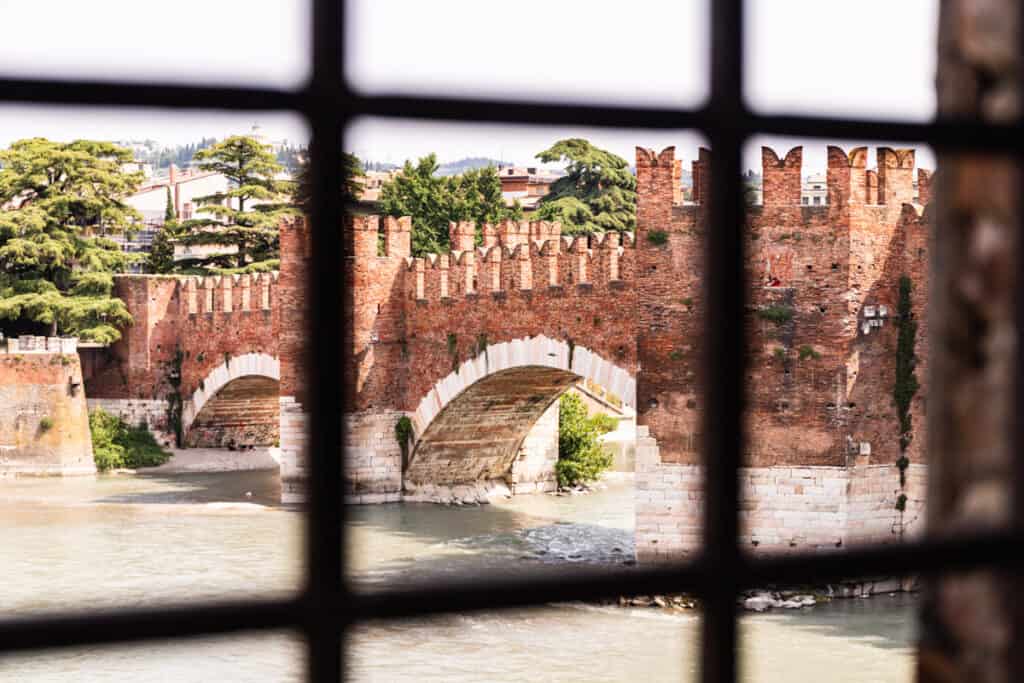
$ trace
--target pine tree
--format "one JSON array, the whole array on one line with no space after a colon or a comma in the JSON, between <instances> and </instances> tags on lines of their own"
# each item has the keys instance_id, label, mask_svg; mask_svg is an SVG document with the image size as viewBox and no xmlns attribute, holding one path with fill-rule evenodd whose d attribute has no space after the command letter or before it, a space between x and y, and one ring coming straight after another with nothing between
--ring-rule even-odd
<instances>
[{"instance_id":1,"label":"pine tree","mask_svg":"<svg viewBox=\"0 0 1024 683\"><path fill-rule=\"evenodd\" d=\"M558 141L548 149L535 156L545 163L567 161L566 175L552 183L549 194L542 198L537 214L542 220L561 221L563 232L571 234L599 233L612 230L621 232L633 230L635 226L636 192L636 181L625 160L612 153L595 147L587 140L575 138Z\"/></svg>"},{"instance_id":2,"label":"pine tree","mask_svg":"<svg viewBox=\"0 0 1024 683\"><path fill-rule=\"evenodd\" d=\"M187 269L214 272L253 272L277 267L279 256L279 241L278 226L282 214L294 210L286 203L288 184L275 179L275 175L282 170L269 146L250 136L233 136L195 153L193 157L201 170L220 173L230 181L230 187L225 191L195 199L208 216L183 222L185 233L180 239L181 243L191 245L218 245L234 248L207 256L200 256L180 264Z\"/></svg>"},{"instance_id":3,"label":"pine tree","mask_svg":"<svg viewBox=\"0 0 1024 683\"><path fill-rule=\"evenodd\" d=\"M125 270L132 257L103 235L109 232L131 232L142 217L119 199L135 190L143 176L122 171L122 165L133 160L130 151L108 143L83 140L64 143L37 138L17 141L0 154L0 206L7 207L0 211L0 318L6 333L66 334L107 344L121 338L119 329L131 323L131 317L122 301L112 296L113 274Z\"/></svg>"},{"instance_id":4,"label":"pine tree","mask_svg":"<svg viewBox=\"0 0 1024 683\"><path fill-rule=\"evenodd\" d=\"M165 214L165 223L175 221L177 218L173 201L171 188L168 185L167 192Z\"/></svg>"}]
</instances>

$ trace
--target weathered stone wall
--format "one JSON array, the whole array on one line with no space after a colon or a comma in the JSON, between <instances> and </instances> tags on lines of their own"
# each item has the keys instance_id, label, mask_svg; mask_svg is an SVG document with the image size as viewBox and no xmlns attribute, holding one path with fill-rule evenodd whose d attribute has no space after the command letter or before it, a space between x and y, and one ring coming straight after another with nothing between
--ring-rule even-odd
<instances>
[{"instance_id":1,"label":"weathered stone wall","mask_svg":"<svg viewBox=\"0 0 1024 683\"><path fill-rule=\"evenodd\" d=\"M558 487L555 467L558 457L559 427L559 402L555 399L536 421L520 445L518 453L512 464L509 479L509 488L513 494L552 491Z\"/></svg>"},{"instance_id":2,"label":"weathered stone wall","mask_svg":"<svg viewBox=\"0 0 1024 683\"><path fill-rule=\"evenodd\" d=\"M899 487L899 472L894 464L845 467L821 466L744 467L739 471L741 532L738 542L749 551L786 552L826 552L866 543L889 543L920 535L924 531L927 467L921 464L908 467L906 489ZM697 553L701 542L703 494L702 466L660 462L657 445L642 426L637 449L636 493L637 509L636 544L638 556L645 561L669 560ZM902 513L894 508L901 491L908 496L906 508Z\"/></svg>"},{"instance_id":3,"label":"weathered stone wall","mask_svg":"<svg viewBox=\"0 0 1024 683\"><path fill-rule=\"evenodd\" d=\"M15 339L9 340L10 346L0 346L0 476L89 474L95 471L85 394L83 390L80 364L72 340L33 338L22 338L24 344Z\"/></svg>"},{"instance_id":4,"label":"weathered stone wall","mask_svg":"<svg viewBox=\"0 0 1024 683\"><path fill-rule=\"evenodd\" d=\"M145 425L158 441L168 447L174 447L176 439L175 433L168 424L168 402L163 399L124 399L94 398L90 396L86 398L89 412L100 409L110 414L117 416L130 425Z\"/></svg>"}]
</instances>

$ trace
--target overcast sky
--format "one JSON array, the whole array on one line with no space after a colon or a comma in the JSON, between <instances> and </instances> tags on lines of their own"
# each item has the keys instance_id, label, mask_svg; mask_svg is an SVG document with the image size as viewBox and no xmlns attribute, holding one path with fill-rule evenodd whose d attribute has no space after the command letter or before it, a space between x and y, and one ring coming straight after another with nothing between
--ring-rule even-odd
<instances>
[{"instance_id":1,"label":"overcast sky","mask_svg":"<svg viewBox=\"0 0 1024 683\"><path fill-rule=\"evenodd\" d=\"M556 100L689 106L698 104L707 93L707 6L699 0L549 0L537 11L481 0L350 0L348 77L356 87L372 92L438 92ZM308 2L303 0L182 0L159 4L125 0L0 0L0 74L170 80L296 87L308 77ZM851 3L814 0L748 0L746 92L751 105L760 109L924 120L933 116L937 0L860 0ZM363 158L396 163L434 151L443 161L478 155L524 163L559 138L580 135L633 161L635 144L659 148L672 144L688 163L701 140L689 133L441 124L363 119L349 131L348 146ZM168 145L247 131L257 122L268 137L303 143L309 136L301 117L278 114L214 114L19 106L0 108L0 144L35 134L53 138L153 139ZM781 154L794 144L805 143L805 171L823 170L825 141L771 140ZM745 165L759 168L759 140L750 146ZM924 149L917 155L921 166L933 167L932 156Z\"/></svg>"}]
</instances>

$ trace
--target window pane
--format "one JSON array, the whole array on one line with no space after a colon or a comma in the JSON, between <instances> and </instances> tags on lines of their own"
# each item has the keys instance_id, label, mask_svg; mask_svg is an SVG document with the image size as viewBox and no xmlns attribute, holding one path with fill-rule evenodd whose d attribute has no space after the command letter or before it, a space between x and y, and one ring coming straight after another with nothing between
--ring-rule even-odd
<instances>
[{"instance_id":1,"label":"window pane","mask_svg":"<svg viewBox=\"0 0 1024 683\"><path fill-rule=\"evenodd\" d=\"M346 487L355 522L350 572L378 588L416 578L438 581L539 570L570 571L578 564L614 568L662 559L678 559L697 548L700 505L682 485L696 486L696 355L679 334L680 326L697 336L701 253L694 234L699 205L692 201L694 165L700 140L693 133L398 122L368 119L351 126L346 142L368 168L360 211L411 215L411 221L353 215L353 374L357 379L348 419L349 472ZM588 446L568 454L573 429ZM603 467L611 470L603 481L592 479Z\"/></svg>"},{"instance_id":2,"label":"window pane","mask_svg":"<svg viewBox=\"0 0 1024 683\"><path fill-rule=\"evenodd\" d=\"M302 119L280 112L236 117L219 113L6 107L0 110L3 197L0 202L0 405L0 546L3 609L10 616L45 610L291 593L302 580L303 515L280 504L277 277L273 270L277 229L251 229L251 238L267 237L267 248L230 243L230 222L253 216L240 204L248 186L196 156L200 148L216 154L225 137L238 133L271 162L260 177L282 179L307 140ZM53 267L49 253L66 253L74 268ZM242 273L258 258L271 272ZM262 212L277 195L261 194ZM174 454L158 467L161 449Z\"/></svg>"},{"instance_id":3,"label":"window pane","mask_svg":"<svg viewBox=\"0 0 1024 683\"><path fill-rule=\"evenodd\" d=\"M448 0L432 3L379 2L352 0L349 5L347 77L357 89L377 93L423 93L492 97L521 97L567 101L598 101L625 104L653 103L692 105L702 100L707 90L707 8L702 0L667 2L643 0L631 4L627 12L613 2L574 0L549 3L542 8L512 8L470 0Z\"/></svg>"},{"instance_id":4,"label":"window pane","mask_svg":"<svg viewBox=\"0 0 1024 683\"><path fill-rule=\"evenodd\" d=\"M0 660L0 674L6 679L27 683L75 683L79 681L174 681L182 683L197 683L214 680L248 683L264 682L299 683L305 680L305 649L301 638L287 631L234 636L184 640L180 642L150 642L127 645L61 649L43 653L5 655Z\"/></svg>"},{"instance_id":5,"label":"window pane","mask_svg":"<svg viewBox=\"0 0 1024 683\"><path fill-rule=\"evenodd\" d=\"M934 115L936 104L934 85L938 0L911 0L895 3L877 0L853 3L825 3L806 0L746 0L746 64L744 90L753 108L768 112L819 113L846 116L928 120Z\"/></svg>"},{"instance_id":6,"label":"window pane","mask_svg":"<svg viewBox=\"0 0 1024 683\"><path fill-rule=\"evenodd\" d=\"M71 0L52 0L36 3L13 2L4 4L3 21L9 29L0 47L0 73L9 76L114 80L195 82L288 87L298 86L309 75L309 0L272 0L253 5L237 0L210 2L186 0L165 6L143 5L127 0L107 0L101 3L84 3Z\"/></svg>"},{"instance_id":7,"label":"window pane","mask_svg":"<svg viewBox=\"0 0 1024 683\"><path fill-rule=\"evenodd\" d=\"M928 457L924 446L929 357L927 309L930 233L933 155L928 147L771 138L754 140L746 149L744 181L748 189L746 236L748 289L747 446L740 478L742 548L752 553L839 552L853 544L894 543L921 536L925 523L924 510Z\"/></svg>"}]
</instances>

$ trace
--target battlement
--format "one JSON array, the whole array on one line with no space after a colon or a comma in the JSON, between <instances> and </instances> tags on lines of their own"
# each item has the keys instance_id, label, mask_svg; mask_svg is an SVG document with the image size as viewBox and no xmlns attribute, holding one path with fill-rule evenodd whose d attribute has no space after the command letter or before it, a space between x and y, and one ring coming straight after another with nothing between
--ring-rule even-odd
<instances>
[{"instance_id":1,"label":"battlement","mask_svg":"<svg viewBox=\"0 0 1024 683\"><path fill-rule=\"evenodd\" d=\"M931 171L917 169L918 192L914 188L915 150L880 147L876 150L877 169L867 169L867 147L857 147L848 152L837 146L828 146L826 180L828 205L834 207L854 205L894 207L897 212L903 203L927 204L931 199ZM762 150L762 207L801 206L803 146L796 146L782 156L766 145ZM678 167L673 148L667 148L659 154L637 147L638 192L647 194L647 203L671 200L678 205L678 173L668 171ZM700 147L697 158L692 163L693 188L692 199L695 204L704 205L709 194L711 151Z\"/></svg>"},{"instance_id":2,"label":"battlement","mask_svg":"<svg viewBox=\"0 0 1024 683\"><path fill-rule=\"evenodd\" d=\"M481 229L483 246L472 246L476 233L476 225L469 221L450 224L450 236L453 249L451 254L436 254L406 259L406 299L418 301L437 301L469 296L494 295L499 296L518 291L544 291L555 288L618 286L632 270L634 238L629 234L607 233L603 235L577 236L561 235L561 224L542 221L505 221L495 226L486 223Z\"/></svg>"},{"instance_id":3,"label":"battlement","mask_svg":"<svg viewBox=\"0 0 1024 683\"><path fill-rule=\"evenodd\" d=\"M26 335L22 335L18 337L12 337L5 340L0 335L0 351L9 354L22 354L26 353L43 354L73 354L77 353L78 337L49 337Z\"/></svg>"},{"instance_id":4,"label":"battlement","mask_svg":"<svg viewBox=\"0 0 1024 683\"><path fill-rule=\"evenodd\" d=\"M263 273L223 275L200 277L196 276L181 278L177 281L177 294L181 315L245 313L260 310L269 312L275 304L277 284L280 276L277 271Z\"/></svg>"}]
</instances>

